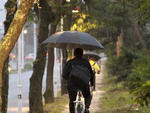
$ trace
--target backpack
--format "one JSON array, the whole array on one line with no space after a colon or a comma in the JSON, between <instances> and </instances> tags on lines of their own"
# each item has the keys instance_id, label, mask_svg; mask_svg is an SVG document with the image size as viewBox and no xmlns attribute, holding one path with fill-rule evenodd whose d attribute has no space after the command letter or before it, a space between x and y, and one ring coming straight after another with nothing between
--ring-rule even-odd
<instances>
[{"instance_id":1,"label":"backpack","mask_svg":"<svg viewBox=\"0 0 150 113\"><path fill-rule=\"evenodd\" d=\"M91 78L91 76L90 72L87 67L80 65L72 65L72 70L71 70L70 74L69 78L70 76L70 81L76 86L79 88L80 87L82 87L89 86L89 82Z\"/></svg>"}]
</instances>

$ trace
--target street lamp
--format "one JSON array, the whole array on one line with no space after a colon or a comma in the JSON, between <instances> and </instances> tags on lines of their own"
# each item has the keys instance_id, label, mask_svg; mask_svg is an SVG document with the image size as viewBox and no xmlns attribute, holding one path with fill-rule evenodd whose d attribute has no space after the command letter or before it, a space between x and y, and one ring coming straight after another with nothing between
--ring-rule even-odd
<instances>
[{"instance_id":1,"label":"street lamp","mask_svg":"<svg viewBox=\"0 0 150 113\"><path fill-rule=\"evenodd\" d=\"M27 34L28 32L27 28L26 30L25 28L23 31L24 34Z\"/></svg>"},{"instance_id":2,"label":"street lamp","mask_svg":"<svg viewBox=\"0 0 150 113\"><path fill-rule=\"evenodd\" d=\"M19 38L18 41L18 86L17 84L18 88L18 113L22 113L22 83L21 82L22 70L24 67L24 34L27 34L28 32L28 30L23 28Z\"/></svg>"},{"instance_id":3,"label":"street lamp","mask_svg":"<svg viewBox=\"0 0 150 113\"><path fill-rule=\"evenodd\" d=\"M80 11L76 10L72 10L72 13L78 13Z\"/></svg>"},{"instance_id":4,"label":"street lamp","mask_svg":"<svg viewBox=\"0 0 150 113\"><path fill-rule=\"evenodd\" d=\"M70 0L66 0L66 2L70 2Z\"/></svg>"}]
</instances>

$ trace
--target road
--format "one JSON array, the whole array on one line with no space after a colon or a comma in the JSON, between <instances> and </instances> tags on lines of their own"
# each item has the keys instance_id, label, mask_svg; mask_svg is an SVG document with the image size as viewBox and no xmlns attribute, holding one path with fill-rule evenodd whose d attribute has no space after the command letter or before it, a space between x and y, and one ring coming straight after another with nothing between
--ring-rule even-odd
<instances>
[{"instance_id":1,"label":"road","mask_svg":"<svg viewBox=\"0 0 150 113\"><path fill-rule=\"evenodd\" d=\"M11 74L9 80L9 89L8 104L8 112L6 113L17 113L18 109L18 95L17 97L18 93L18 74ZM29 101L28 101L29 85L29 80L32 73L32 71L28 71L30 72L26 72L22 73L21 79L22 89L21 87L22 95L22 101L23 111L27 111L28 109L28 105Z\"/></svg>"},{"instance_id":2,"label":"road","mask_svg":"<svg viewBox=\"0 0 150 113\"><path fill-rule=\"evenodd\" d=\"M27 71L29 72L23 72L21 76L21 83L22 85L21 90L22 94L22 98L20 101L18 98L18 74L10 74L9 83L9 87L8 104L8 109L7 113L19 113L21 112L18 112L18 108L21 108L17 106L19 102L22 102L22 108L21 106L22 113L27 113L29 109L29 102L28 98L29 90L29 80L32 74L32 71ZM55 64L54 69L54 95L57 96L57 93L60 89L60 77L59 77L60 75L59 64ZM45 72L43 79L43 87L42 92L46 91L45 90L46 82L45 83L46 79L46 74Z\"/></svg>"}]
</instances>

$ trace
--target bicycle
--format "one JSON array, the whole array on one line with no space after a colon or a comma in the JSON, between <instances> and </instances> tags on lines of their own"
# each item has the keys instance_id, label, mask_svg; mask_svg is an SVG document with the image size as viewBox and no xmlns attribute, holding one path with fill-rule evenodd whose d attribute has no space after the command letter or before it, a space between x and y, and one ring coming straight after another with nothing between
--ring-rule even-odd
<instances>
[{"instance_id":1,"label":"bicycle","mask_svg":"<svg viewBox=\"0 0 150 113\"><path fill-rule=\"evenodd\" d=\"M77 99L78 100L74 101L75 105L76 110L75 108L76 111L74 112L79 113L83 113L83 101L81 100L82 94L82 92L80 91L78 91L77 95Z\"/></svg>"},{"instance_id":2,"label":"bicycle","mask_svg":"<svg viewBox=\"0 0 150 113\"><path fill-rule=\"evenodd\" d=\"M75 102L74 100L75 106L75 112L78 113L84 113L84 105L82 99L81 101L82 95L82 91L78 90L77 94L77 98ZM92 96L93 96L93 91L92 87L90 87L90 91Z\"/></svg>"}]
</instances>

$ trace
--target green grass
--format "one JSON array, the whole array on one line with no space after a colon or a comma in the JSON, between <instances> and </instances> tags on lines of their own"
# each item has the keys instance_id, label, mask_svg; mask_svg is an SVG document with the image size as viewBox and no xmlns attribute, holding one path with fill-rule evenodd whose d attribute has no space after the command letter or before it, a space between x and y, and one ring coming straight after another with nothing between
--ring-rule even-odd
<instances>
[{"instance_id":1,"label":"green grass","mask_svg":"<svg viewBox=\"0 0 150 113\"><path fill-rule=\"evenodd\" d=\"M14 74L18 73L18 72L17 68L16 70L12 70L8 73L10 74ZM23 69L20 71L24 72L31 71L33 69Z\"/></svg>"},{"instance_id":2,"label":"green grass","mask_svg":"<svg viewBox=\"0 0 150 113\"><path fill-rule=\"evenodd\" d=\"M147 107L141 107L133 101L132 97L128 90L124 88L123 87L123 82L121 83L115 83L115 78L113 77L104 77L104 81L103 85L102 90L106 90L104 91L106 92L100 100L101 102L100 106L102 111L102 113L150 113L150 106L149 108Z\"/></svg>"},{"instance_id":3,"label":"green grass","mask_svg":"<svg viewBox=\"0 0 150 113\"><path fill-rule=\"evenodd\" d=\"M43 113L61 113L64 109L65 107L68 103L68 96L66 95L62 95L64 96L60 96L56 98L55 97L55 102L50 104L48 104L44 106L44 110L45 112Z\"/></svg>"}]
</instances>

